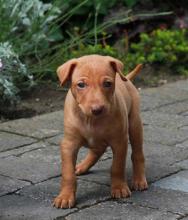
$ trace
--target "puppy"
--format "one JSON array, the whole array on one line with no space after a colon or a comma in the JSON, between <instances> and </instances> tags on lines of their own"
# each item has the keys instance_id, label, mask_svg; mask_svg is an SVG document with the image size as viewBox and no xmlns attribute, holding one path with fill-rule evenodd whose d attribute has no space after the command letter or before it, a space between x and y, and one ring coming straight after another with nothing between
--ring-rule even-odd
<instances>
[{"instance_id":1,"label":"puppy","mask_svg":"<svg viewBox=\"0 0 188 220\"><path fill-rule=\"evenodd\" d=\"M143 148L143 133L142 124L139 112L139 96L137 90L130 81L139 71L142 65L138 65L126 78L122 73L123 69L123 64L118 60L109 56L89 55L77 59L73 59L60 66L57 70L58 77L62 86L70 79L71 85L65 100L64 115L64 137L61 143L62 173L62 181L60 193L54 200L54 206L58 208L70 208L75 205L76 183L76 176L85 173L95 164L105 151L109 145L113 153L113 160L111 170L111 196L114 198L122 198L129 197L131 193L126 180L125 167L128 144L128 137L132 147L132 157L133 169L132 186L134 190L144 190L148 188L145 174L145 170ZM80 164L76 165L77 154L81 146L87 146L89 147L89 151L85 159Z\"/></svg>"}]
</instances>

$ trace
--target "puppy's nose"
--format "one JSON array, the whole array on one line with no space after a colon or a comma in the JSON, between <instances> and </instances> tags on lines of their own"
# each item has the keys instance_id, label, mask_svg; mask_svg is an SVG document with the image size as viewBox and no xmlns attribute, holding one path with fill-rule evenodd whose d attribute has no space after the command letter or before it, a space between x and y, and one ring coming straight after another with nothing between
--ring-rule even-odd
<instances>
[{"instance_id":1,"label":"puppy's nose","mask_svg":"<svg viewBox=\"0 0 188 220\"><path fill-rule=\"evenodd\" d=\"M93 106L91 110L93 115L98 116L98 115L102 114L102 113L104 110L104 106Z\"/></svg>"}]
</instances>

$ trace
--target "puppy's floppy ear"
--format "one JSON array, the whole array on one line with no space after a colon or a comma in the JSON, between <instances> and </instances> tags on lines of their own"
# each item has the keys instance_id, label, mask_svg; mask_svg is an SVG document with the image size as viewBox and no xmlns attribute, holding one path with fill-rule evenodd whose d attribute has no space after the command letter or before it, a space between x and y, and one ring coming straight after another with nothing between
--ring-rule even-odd
<instances>
[{"instance_id":1,"label":"puppy's floppy ear","mask_svg":"<svg viewBox=\"0 0 188 220\"><path fill-rule=\"evenodd\" d=\"M75 67L76 67L77 64L76 59L72 59L68 61L62 65L58 67L57 72L58 77L60 81L60 85L63 86L67 80L68 81L70 79Z\"/></svg>"},{"instance_id":2,"label":"puppy's floppy ear","mask_svg":"<svg viewBox=\"0 0 188 220\"><path fill-rule=\"evenodd\" d=\"M108 58L110 62L111 67L112 67L116 74L117 73L118 73L123 81L127 81L127 79L123 73L122 72L124 67L123 63L119 60L111 57L108 57Z\"/></svg>"}]
</instances>

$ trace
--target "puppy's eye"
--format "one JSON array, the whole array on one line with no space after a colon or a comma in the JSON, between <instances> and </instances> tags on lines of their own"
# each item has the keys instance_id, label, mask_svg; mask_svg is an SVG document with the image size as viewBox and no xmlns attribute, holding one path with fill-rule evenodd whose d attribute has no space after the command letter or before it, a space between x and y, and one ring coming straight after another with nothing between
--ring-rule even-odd
<instances>
[{"instance_id":1,"label":"puppy's eye","mask_svg":"<svg viewBox=\"0 0 188 220\"><path fill-rule=\"evenodd\" d=\"M105 88L109 88L112 87L112 82L108 81L104 81L103 84L104 89Z\"/></svg>"},{"instance_id":2,"label":"puppy's eye","mask_svg":"<svg viewBox=\"0 0 188 220\"><path fill-rule=\"evenodd\" d=\"M82 82L78 82L77 85L77 86L79 89L83 89L87 86L86 83Z\"/></svg>"}]
</instances>

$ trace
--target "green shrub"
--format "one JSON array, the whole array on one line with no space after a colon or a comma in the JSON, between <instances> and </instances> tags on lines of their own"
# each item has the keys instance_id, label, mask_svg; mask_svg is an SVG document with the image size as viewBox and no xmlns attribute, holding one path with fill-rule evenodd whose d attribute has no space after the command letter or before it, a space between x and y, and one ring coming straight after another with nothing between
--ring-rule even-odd
<instances>
[{"instance_id":1,"label":"green shrub","mask_svg":"<svg viewBox=\"0 0 188 220\"><path fill-rule=\"evenodd\" d=\"M8 38L8 40L13 46L15 51L21 56L32 56L38 60L44 53L44 49L48 48L51 42L62 39L62 37L56 24L54 24L54 20L58 17L61 12L57 7L51 4L44 3L39 0L26 0L28 1L20 0L10 0L8 1L0 0L0 27L1 31L0 38L0 42L6 42ZM53 24L53 27L50 25Z\"/></svg>"},{"instance_id":2,"label":"green shrub","mask_svg":"<svg viewBox=\"0 0 188 220\"><path fill-rule=\"evenodd\" d=\"M18 94L21 90L23 91L30 88L29 87L33 85L33 76L28 73L26 68L25 66L20 60L17 54L12 50L12 46L7 42L3 43L0 43L0 95L1 97L0 102L1 106L3 103L10 104L14 104L19 98Z\"/></svg>"},{"instance_id":3,"label":"green shrub","mask_svg":"<svg viewBox=\"0 0 188 220\"><path fill-rule=\"evenodd\" d=\"M26 0L28 1L20 0L10 0L8 1L0 0L0 31L1 29L0 38L0 87L1 103L11 104L16 102L18 100L20 91L23 91L31 86L32 82L33 82L32 67L41 63L41 59L47 54L50 46L54 42L60 40L62 36L58 27L54 22L58 17L61 11L55 5L44 3L39 0Z\"/></svg>"},{"instance_id":4,"label":"green shrub","mask_svg":"<svg viewBox=\"0 0 188 220\"><path fill-rule=\"evenodd\" d=\"M173 71L179 73L183 74L187 74L188 68L188 30L156 30L149 34L143 33L140 36L140 42L136 43L132 43L130 47L130 51L127 56L126 61L127 65L131 68L137 64L140 63L158 64L165 65L170 68L173 68Z\"/></svg>"},{"instance_id":5,"label":"green shrub","mask_svg":"<svg viewBox=\"0 0 188 220\"><path fill-rule=\"evenodd\" d=\"M78 47L80 48L76 50L72 50L71 53L71 57L79 57L84 55L97 54L104 55L115 56L113 57L117 56L117 52L114 48L109 45L102 46L101 44L93 45L83 45L83 44Z\"/></svg>"},{"instance_id":6,"label":"green shrub","mask_svg":"<svg viewBox=\"0 0 188 220\"><path fill-rule=\"evenodd\" d=\"M131 7L136 4L136 2L139 0L110 0L112 1L106 0L102 0L104 1L98 0L92 0L94 1L87 0L85 4L79 9L81 10L76 11L75 15L85 15L92 14L94 15L97 8L99 14L106 15L108 14L109 10L110 9L112 9L116 4L116 6L119 4L124 5L130 7ZM71 8L83 2L82 0L74 0L76 1L68 0L64 0L65 7L68 9L69 8Z\"/></svg>"}]
</instances>

